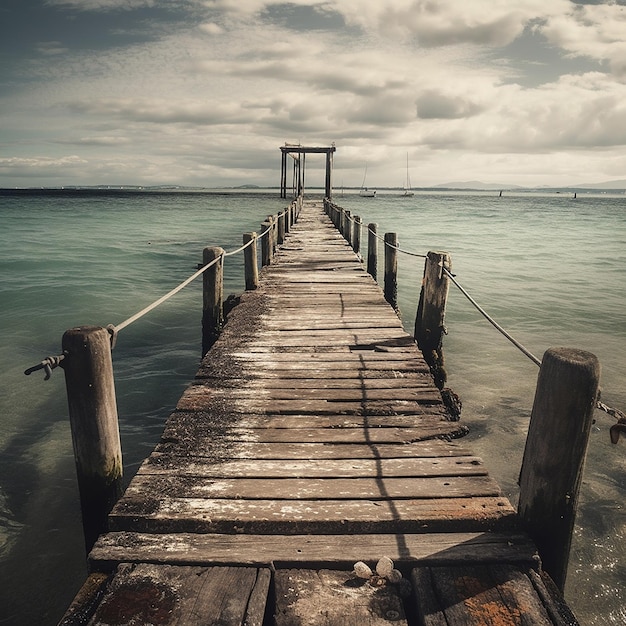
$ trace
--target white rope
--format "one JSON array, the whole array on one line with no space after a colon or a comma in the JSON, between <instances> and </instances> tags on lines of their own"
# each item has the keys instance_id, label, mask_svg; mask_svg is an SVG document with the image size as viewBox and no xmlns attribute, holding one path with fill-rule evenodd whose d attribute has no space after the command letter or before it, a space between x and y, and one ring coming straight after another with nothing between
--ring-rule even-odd
<instances>
[{"instance_id":1,"label":"white rope","mask_svg":"<svg viewBox=\"0 0 626 626\"><path fill-rule=\"evenodd\" d=\"M217 263L223 258L236 254L244 250L256 240L252 239L238 249L227 252L223 252L220 256L201 268L195 273L165 295L121 323L113 327L112 331L116 333L125 328L159 306L170 298L176 294L211 267ZM272 223L256 238L258 240L269 233L272 228ZM289 209L287 208L277 216L285 215Z\"/></svg>"},{"instance_id":2,"label":"white rope","mask_svg":"<svg viewBox=\"0 0 626 626\"><path fill-rule=\"evenodd\" d=\"M535 356L520 343L515 339L492 318L487 314L469 294L456 280L453 274L451 274L447 268L443 267L443 270L456 286L485 318L500 332L523 353L535 363L540 366L542 361Z\"/></svg>"},{"instance_id":3,"label":"white rope","mask_svg":"<svg viewBox=\"0 0 626 626\"><path fill-rule=\"evenodd\" d=\"M190 283L203 273L222 259L223 255L222 254L208 264L204 266L191 276L169 292L151 304L113 328L116 333L128 326L154 309L174 295L179 292Z\"/></svg>"}]
</instances>

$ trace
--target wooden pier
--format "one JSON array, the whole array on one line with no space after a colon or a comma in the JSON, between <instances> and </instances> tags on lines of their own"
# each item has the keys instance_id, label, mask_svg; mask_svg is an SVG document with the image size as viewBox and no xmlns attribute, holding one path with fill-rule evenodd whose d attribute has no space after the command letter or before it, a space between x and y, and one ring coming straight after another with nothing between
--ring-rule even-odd
<instances>
[{"instance_id":1,"label":"wooden pier","mask_svg":"<svg viewBox=\"0 0 626 626\"><path fill-rule=\"evenodd\" d=\"M321 202L307 202L272 263L263 269L258 289L245 292L167 423L161 440L109 515L109 532L99 538L89 556L91 575L60 624L359 625L573 624L577 623L542 569L535 545L518 526L517 514L483 464L459 439L467 431L461 422L451 420L420 352L362 263L325 214ZM352 571L359 560L370 566L374 575L358 578Z\"/></svg>"}]
</instances>

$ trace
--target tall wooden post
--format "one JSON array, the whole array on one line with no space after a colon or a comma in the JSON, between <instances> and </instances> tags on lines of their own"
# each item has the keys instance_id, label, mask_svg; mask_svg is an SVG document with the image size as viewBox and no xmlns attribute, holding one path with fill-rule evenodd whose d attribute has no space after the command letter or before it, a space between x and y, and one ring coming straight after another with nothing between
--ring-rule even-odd
<instances>
[{"instance_id":1,"label":"tall wooden post","mask_svg":"<svg viewBox=\"0 0 626 626\"><path fill-rule=\"evenodd\" d=\"M91 326L83 326L66 331L62 339L63 350L67 355L60 365L64 368L73 445L81 504L83 525L86 546L88 553L99 535L107 530L107 515L122 493L121 482L123 470L111 353L111 336L105 328Z\"/></svg>"},{"instance_id":2,"label":"tall wooden post","mask_svg":"<svg viewBox=\"0 0 626 626\"><path fill-rule=\"evenodd\" d=\"M596 355L581 350L566 348L549 348L544 355L540 369L519 481L520 489L518 512L529 533L537 545L544 569L562 591L565 585L571 542L588 440L598 393L600 366Z\"/></svg>"},{"instance_id":3,"label":"tall wooden post","mask_svg":"<svg viewBox=\"0 0 626 626\"><path fill-rule=\"evenodd\" d=\"M377 280L378 247L377 228L377 223L368 223L368 242L367 265L367 272L372 276L374 280Z\"/></svg>"},{"instance_id":4,"label":"tall wooden post","mask_svg":"<svg viewBox=\"0 0 626 626\"><path fill-rule=\"evenodd\" d=\"M354 219L353 242L353 249L358 256L360 253L361 240L362 228L362 220L360 216L355 216Z\"/></svg>"},{"instance_id":5,"label":"tall wooden post","mask_svg":"<svg viewBox=\"0 0 626 626\"><path fill-rule=\"evenodd\" d=\"M397 309L397 253L398 241L396 233L385 233L384 237L385 249L385 263L384 286L384 295L387 302L395 309Z\"/></svg>"},{"instance_id":6,"label":"tall wooden post","mask_svg":"<svg viewBox=\"0 0 626 626\"><path fill-rule=\"evenodd\" d=\"M205 355L218 338L223 326L223 258L224 250L220 247L206 247L203 251L203 265L207 265L219 257L217 262L203 274L203 307L202 330L202 356Z\"/></svg>"},{"instance_id":7,"label":"tall wooden post","mask_svg":"<svg viewBox=\"0 0 626 626\"><path fill-rule=\"evenodd\" d=\"M244 260L245 288L247 290L254 290L258 288L258 281L257 240L257 233L243 233L243 244L245 245L251 242L244 251Z\"/></svg>"},{"instance_id":8,"label":"tall wooden post","mask_svg":"<svg viewBox=\"0 0 626 626\"><path fill-rule=\"evenodd\" d=\"M352 246L352 242L353 238L352 236L353 230L353 224L352 220L351 211L347 210L344 213L345 217L344 228L344 237L349 245Z\"/></svg>"},{"instance_id":9,"label":"tall wooden post","mask_svg":"<svg viewBox=\"0 0 626 626\"><path fill-rule=\"evenodd\" d=\"M326 161L325 184L325 197L331 199L332 197L332 166L333 154L330 150L326 152Z\"/></svg>"},{"instance_id":10,"label":"tall wooden post","mask_svg":"<svg viewBox=\"0 0 626 626\"><path fill-rule=\"evenodd\" d=\"M267 219L270 223L271 227L270 231L271 253L271 259L273 260L277 247L278 243L278 221L277 216L269 215Z\"/></svg>"},{"instance_id":11,"label":"tall wooden post","mask_svg":"<svg viewBox=\"0 0 626 626\"><path fill-rule=\"evenodd\" d=\"M281 150L281 187L280 198L286 198L287 176L287 152Z\"/></svg>"},{"instance_id":12,"label":"tall wooden post","mask_svg":"<svg viewBox=\"0 0 626 626\"><path fill-rule=\"evenodd\" d=\"M285 211L279 213L277 217L277 243L281 246L284 242L285 238Z\"/></svg>"},{"instance_id":13,"label":"tall wooden post","mask_svg":"<svg viewBox=\"0 0 626 626\"><path fill-rule=\"evenodd\" d=\"M261 263L263 268L271 263L271 258L272 246L271 237L272 231L270 222L266 220L266 221L261 224Z\"/></svg>"},{"instance_id":14,"label":"tall wooden post","mask_svg":"<svg viewBox=\"0 0 626 626\"><path fill-rule=\"evenodd\" d=\"M289 232L291 228L292 223L291 222L291 212L288 207L284 209L284 218L285 230L285 234L286 236Z\"/></svg>"},{"instance_id":15,"label":"tall wooden post","mask_svg":"<svg viewBox=\"0 0 626 626\"><path fill-rule=\"evenodd\" d=\"M442 342L445 331L445 313L447 298L449 290L449 278L444 269L451 270L451 261L448 252L430 252L426 256L423 278L415 324L414 338L432 372L435 383L439 389L443 389L447 379L447 375L444 365Z\"/></svg>"}]
</instances>

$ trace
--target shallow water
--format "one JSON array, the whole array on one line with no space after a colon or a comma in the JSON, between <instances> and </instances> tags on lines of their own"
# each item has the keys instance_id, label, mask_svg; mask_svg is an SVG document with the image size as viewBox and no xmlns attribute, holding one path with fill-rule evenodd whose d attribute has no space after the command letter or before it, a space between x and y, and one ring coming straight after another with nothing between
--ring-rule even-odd
<instances>
[{"instance_id":1,"label":"shallow water","mask_svg":"<svg viewBox=\"0 0 626 626\"><path fill-rule=\"evenodd\" d=\"M0 319L3 329L0 353L4 363L0 417L0 624L56 623L86 576L79 508L62 372L44 383L41 371L25 378L23 370L49 355L59 354L63 330L81 324L118 324L192 274L206 244L237 249L243 232L259 229L261 220L285 206L275 193L56 192L0 195ZM601 359L603 400L611 406L626 409L626 329L624 275L626 268L626 197L605 195L569 197L545 194L521 194L417 193L412 199L382 194L373 200L351 195L334 199L383 231L397 231L402 249L423 254L429 250L448 250L457 279L491 315L539 358L549 346L563 345L590 350ZM447 312L448 335L444 341L450 385L465 403L462 418L471 428L471 446L482 456L507 495L516 502L516 485L538 368L499 335L452 285ZM201 286L200 281L120 333L114 359L126 481L154 447L167 416L197 369L200 353ZM599 412L590 443L566 593L583 624L624 624L625 557L624 478L626 441L610 445L607 428L615 421ZM401 254L399 260L399 303L407 331L412 329L424 260ZM244 287L241 254L226 260L226 292L239 292Z\"/></svg>"}]
</instances>

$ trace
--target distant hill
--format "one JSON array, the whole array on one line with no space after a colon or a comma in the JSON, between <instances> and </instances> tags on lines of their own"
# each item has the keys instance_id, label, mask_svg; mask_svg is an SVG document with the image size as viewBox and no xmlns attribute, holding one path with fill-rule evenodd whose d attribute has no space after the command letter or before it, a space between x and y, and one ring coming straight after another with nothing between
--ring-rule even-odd
<instances>
[{"instance_id":1,"label":"distant hill","mask_svg":"<svg viewBox=\"0 0 626 626\"><path fill-rule=\"evenodd\" d=\"M572 188L591 189L626 189L626 179L621 179L617 180L607 181L603 183L592 183L577 185L573 185Z\"/></svg>"},{"instance_id":2,"label":"distant hill","mask_svg":"<svg viewBox=\"0 0 626 626\"><path fill-rule=\"evenodd\" d=\"M486 190L541 189L545 190L558 189L585 189L608 190L617 190L626 189L626 179L614 180L601 183L591 183L563 186L551 186L547 185L534 188L532 187L524 187L517 185L486 183L479 181L458 181L435 185L433 188L442 189L481 190Z\"/></svg>"},{"instance_id":3,"label":"distant hill","mask_svg":"<svg viewBox=\"0 0 626 626\"><path fill-rule=\"evenodd\" d=\"M515 185L485 183L478 181L464 181L460 182L452 182L436 185L433 188L454 189L481 190L491 190L514 189L521 189L522 187Z\"/></svg>"}]
</instances>

